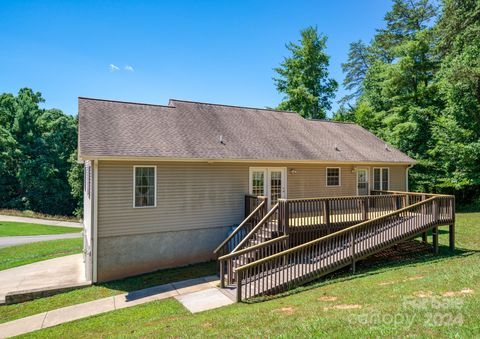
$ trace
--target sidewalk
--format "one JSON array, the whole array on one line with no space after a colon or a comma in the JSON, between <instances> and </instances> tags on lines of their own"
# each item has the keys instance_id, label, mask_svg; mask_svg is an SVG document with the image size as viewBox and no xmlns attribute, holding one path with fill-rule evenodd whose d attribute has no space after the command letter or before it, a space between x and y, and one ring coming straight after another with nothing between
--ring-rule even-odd
<instances>
[{"instance_id":1,"label":"sidewalk","mask_svg":"<svg viewBox=\"0 0 480 339\"><path fill-rule=\"evenodd\" d=\"M157 286L141 290L105 298L81 304L66 307L42 313L5 323L0 324L0 338L6 338L27 333L95 315L142 304L153 301L174 297L178 300L188 309L192 312L199 312L205 310L223 306L234 303L234 301L225 296L216 286L218 285L218 277L214 276L209 276L201 278L193 279Z\"/></svg>"},{"instance_id":2,"label":"sidewalk","mask_svg":"<svg viewBox=\"0 0 480 339\"><path fill-rule=\"evenodd\" d=\"M19 293L23 291L47 289L51 289L60 286L75 286L86 283L85 276L85 266L83 262L83 254L75 254L41 261L0 271L0 304L5 302L5 296L9 293Z\"/></svg>"},{"instance_id":3,"label":"sidewalk","mask_svg":"<svg viewBox=\"0 0 480 339\"><path fill-rule=\"evenodd\" d=\"M0 215L0 221L24 222L26 223L41 224L54 226L75 227L79 228L83 228L83 224L79 222L60 221L34 218L14 216L4 215Z\"/></svg>"}]
</instances>

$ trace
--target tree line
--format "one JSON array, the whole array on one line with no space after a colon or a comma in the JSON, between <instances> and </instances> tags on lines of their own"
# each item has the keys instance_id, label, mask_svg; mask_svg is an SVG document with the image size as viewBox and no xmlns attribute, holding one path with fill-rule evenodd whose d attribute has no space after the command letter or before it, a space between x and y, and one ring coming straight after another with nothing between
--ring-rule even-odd
<instances>
[{"instance_id":1,"label":"tree line","mask_svg":"<svg viewBox=\"0 0 480 339\"><path fill-rule=\"evenodd\" d=\"M464 204L480 198L480 2L476 0L445 0L438 6L435 0L394 0L390 11L385 15L383 28L379 28L370 42L357 41L351 43L347 62L342 65L345 75L343 86L349 93L340 100L340 108L333 115L334 120L355 122L417 160L418 164L410 171L411 189L428 192L455 193ZM44 109L39 106L45 101L39 93L23 87L16 95L5 93L0 95L0 208L26 209L49 214L69 215L82 213L83 169L77 162L77 118L66 114L57 109ZM299 42L286 44L290 55L274 70L277 75L273 80L277 90L285 96L277 108L295 111L307 118L324 119L331 108L339 83L328 74L329 56L325 53L327 38L314 27L309 27L302 31Z\"/></svg>"},{"instance_id":2,"label":"tree line","mask_svg":"<svg viewBox=\"0 0 480 339\"><path fill-rule=\"evenodd\" d=\"M391 9L384 17L384 27L378 29L370 42L356 41L351 43L347 62L342 65L345 76L342 84L348 93L340 101L340 108L333 115L333 120L355 122L404 152L419 162L410 170L411 188L419 191L457 194L461 202L468 203L480 197L480 2L476 0L445 0L440 3L429 0L394 0ZM286 46L291 53L276 71L278 75L274 80L278 91L286 95L278 108L294 110L308 118L325 118L338 84L330 78L327 70L329 59L325 52L326 37L310 27L302 31L300 44L292 43Z\"/></svg>"},{"instance_id":3,"label":"tree line","mask_svg":"<svg viewBox=\"0 0 480 339\"><path fill-rule=\"evenodd\" d=\"M0 95L0 208L27 210L56 215L81 215L82 209L82 183L83 177L82 166L76 163L77 131L77 118L65 114L57 109L42 109L39 105L45 101L39 92L35 92L27 88L22 88L17 95L6 93Z\"/></svg>"}]
</instances>

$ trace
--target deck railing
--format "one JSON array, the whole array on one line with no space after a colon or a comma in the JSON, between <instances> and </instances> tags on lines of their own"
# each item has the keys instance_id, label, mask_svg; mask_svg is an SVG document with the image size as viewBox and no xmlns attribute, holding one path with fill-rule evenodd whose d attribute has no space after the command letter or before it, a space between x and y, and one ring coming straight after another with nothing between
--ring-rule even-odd
<instances>
[{"instance_id":1,"label":"deck railing","mask_svg":"<svg viewBox=\"0 0 480 339\"><path fill-rule=\"evenodd\" d=\"M263 219L267 212L267 197L260 196L258 197L250 195L245 195L245 213L248 213L245 218L213 252L219 256L222 256L229 253L238 246L245 236L249 234L259 221Z\"/></svg>"},{"instance_id":2,"label":"deck railing","mask_svg":"<svg viewBox=\"0 0 480 339\"><path fill-rule=\"evenodd\" d=\"M378 192L378 196L387 196L388 205L399 208L374 219L363 221L357 224L259 260L254 261L236 268L237 300L254 297L259 295L276 293L316 278L345 266L352 265L354 270L356 261L431 228L435 229L434 236L438 245L438 233L436 229L438 225L451 225L451 232L450 245L453 249L454 197L451 196L387 192ZM305 214L305 208L309 203L317 204L313 211L321 205L320 200L315 200L301 203L302 208L297 207L294 211ZM289 234L294 226L288 224L290 208L283 207L287 214L281 221ZM340 199L343 205L350 199ZM365 210L363 210L361 219L365 219ZM373 198L373 202L383 201ZM382 202L375 206L385 206ZM366 198L362 197L366 201L372 197ZM328 215L325 220L331 220ZM381 212L386 210L382 207Z\"/></svg>"},{"instance_id":3,"label":"deck railing","mask_svg":"<svg viewBox=\"0 0 480 339\"><path fill-rule=\"evenodd\" d=\"M232 252L235 252L244 249L248 247L253 246L285 234L285 230L282 226L282 223L279 222L280 217L279 210L279 205L277 202L266 214L250 231L239 243L233 250Z\"/></svg>"},{"instance_id":4,"label":"deck railing","mask_svg":"<svg viewBox=\"0 0 480 339\"><path fill-rule=\"evenodd\" d=\"M287 249L287 245L288 235L284 235L258 244L220 257L218 258L220 270L220 284L222 288L227 284L231 284L235 282L234 277L234 269L241 266L249 263L255 260L261 259L280 252Z\"/></svg>"}]
</instances>

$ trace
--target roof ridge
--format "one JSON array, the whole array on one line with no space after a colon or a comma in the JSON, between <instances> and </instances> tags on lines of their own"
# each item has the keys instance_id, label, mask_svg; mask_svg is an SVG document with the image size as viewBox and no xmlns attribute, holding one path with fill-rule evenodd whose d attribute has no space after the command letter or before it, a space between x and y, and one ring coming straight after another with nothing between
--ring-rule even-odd
<instances>
[{"instance_id":1,"label":"roof ridge","mask_svg":"<svg viewBox=\"0 0 480 339\"><path fill-rule=\"evenodd\" d=\"M157 107L174 108L176 108L175 107L168 105L155 104L139 102L125 101L120 100L104 99L97 98L85 97L79 96L78 99L88 100L99 101L117 103L129 104L136 105L153 106Z\"/></svg>"},{"instance_id":2,"label":"roof ridge","mask_svg":"<svg viewBox=\"0 0 480 339\"><path fill-rule=\"evenodd\" d=\"M195 101L176 99L171 99L170 98L169 103L173 101L198 104L228 107L240 108L249 109L260 110L276 112L281 113L291 113L298 114L298 113L294 111L280 110L268 108L260 108L247 106L233 105L224 104L212 103Z\"/></svg>"},{"instance_id":3,"label":"roof ridge","mask_svg":"<svg viewBox=\"0 0 480 339\"><path fill-rule=\"evenodd\" d=\"M329 119L323 119L309 118L304 120L311 121L316 121L332 123L345 124L358 125L358 124L354 122L340 121L336 121Z\"/></svg>"}]
</instances>

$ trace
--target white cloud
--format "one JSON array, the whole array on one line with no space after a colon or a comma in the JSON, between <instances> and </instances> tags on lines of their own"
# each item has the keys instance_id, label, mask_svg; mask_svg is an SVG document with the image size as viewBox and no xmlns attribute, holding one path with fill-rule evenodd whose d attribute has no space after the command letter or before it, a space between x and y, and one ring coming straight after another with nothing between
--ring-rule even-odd
<instances>
[{"instance_id":1,"label":"white cloud","mask_svg":"<svg viewBox=\"0 0 480 339\"><path fill-rule=\"evenodd\" d=\"M130 65L126 65L124 68L125 71L128 71L133 72L134 70L134 68Z\"/></svg>"},{"instance_id":2,"label":"white cloud","mask_svg":"<svg viewBox=\"0 0 480 339\"><path fill-rule=\"evenodd\" d=\"M110 63L109 68L111 72L119 71L120 69L120 68L113 64L111 64Z\"/></svg>"}]
</instances>

